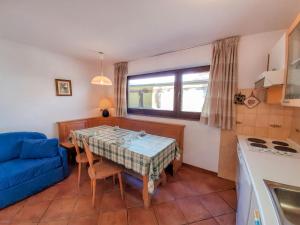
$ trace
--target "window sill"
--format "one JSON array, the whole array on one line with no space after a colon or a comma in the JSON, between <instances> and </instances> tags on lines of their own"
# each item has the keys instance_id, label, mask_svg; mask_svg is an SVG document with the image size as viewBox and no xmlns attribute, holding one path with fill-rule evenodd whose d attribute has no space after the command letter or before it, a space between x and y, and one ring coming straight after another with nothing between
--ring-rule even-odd
<instances>
[{"instance_id":1,"label":"window sill","mask_svg":"<svg viewBox=\"0 0 300 225\"><path fill-rule=\"evenodd\" d=\"M200 121L200 118L194 118L178 117L172 116L156 115L152 115L140 113L126 113L130 116L141 116L155 118L160 118L171 119L178 120L193 121ZM200 116L201 118L201 115Z\"/></svg>"}]
</instances>

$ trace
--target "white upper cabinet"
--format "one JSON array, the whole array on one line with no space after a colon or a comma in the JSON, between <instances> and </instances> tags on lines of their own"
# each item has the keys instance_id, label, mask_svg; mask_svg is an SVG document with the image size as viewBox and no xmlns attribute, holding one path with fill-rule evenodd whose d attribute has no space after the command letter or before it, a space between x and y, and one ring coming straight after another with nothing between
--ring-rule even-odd
<instances>
[{"instance_id":1,"label":"white upper cabinet","mask_svg":"<svg viewBox=\"0 0 300 225\"><path fill-rule=\"evenodd\" d=\"M287 51L285 65L285 73L284 98L282 103L283 105L300 107L300 13L287 32L286 36L287 38L286 44L287 48Z\"/></svg>"},{"instance_id":2,"label":"white upper cabinet","mask_svg":"<svg viewBox=\"0 0 300 225\"><path fill-rule=\"evenodd\" d=\"M267 68L271 71L274 71L283 70L285 65L286 44L286 35L283 35L277 42L273 48L271 50L269 54L270 57L269 62L269 68Z\"/></svg>"}]
</instances>

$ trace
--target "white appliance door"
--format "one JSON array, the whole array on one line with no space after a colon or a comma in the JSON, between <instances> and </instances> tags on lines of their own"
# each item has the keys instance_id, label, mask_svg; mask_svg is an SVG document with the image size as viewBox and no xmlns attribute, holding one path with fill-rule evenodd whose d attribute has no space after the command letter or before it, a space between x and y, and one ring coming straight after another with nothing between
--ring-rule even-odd
<instances>
[{"instance_id":1,"label":"white appliance door","mask_svg":"<svg viewBox=\"0 0 300 225\"><path fill-rule=\"evenodd\" d=\"M250 208L252 191L252 187L250 179L245 162L242 156L240 151L238 150L239 170L239 174L237 187L238 197L237 218L237 225L246 225L248 221L249 213Z\"/></svg>"}]
</instances>

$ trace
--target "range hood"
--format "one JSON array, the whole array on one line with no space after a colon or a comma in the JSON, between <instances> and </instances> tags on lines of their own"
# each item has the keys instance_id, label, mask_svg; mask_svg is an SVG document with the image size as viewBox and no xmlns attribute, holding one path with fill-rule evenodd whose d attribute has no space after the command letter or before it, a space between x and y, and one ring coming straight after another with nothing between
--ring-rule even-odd
<instances>
[{"instance_id":1,"label":"range hood","mask_svg":"<svg viewBox=\"0 0 300 225\"><path fill-rule=\"evenodd\" d=\"M262 87L266 88L277 85L282 85L284 82L284 70L282 69L283 70L266 71L259 75L256 82L255 83L255 88L262 88Z\"/></svg>"}]
</instances>

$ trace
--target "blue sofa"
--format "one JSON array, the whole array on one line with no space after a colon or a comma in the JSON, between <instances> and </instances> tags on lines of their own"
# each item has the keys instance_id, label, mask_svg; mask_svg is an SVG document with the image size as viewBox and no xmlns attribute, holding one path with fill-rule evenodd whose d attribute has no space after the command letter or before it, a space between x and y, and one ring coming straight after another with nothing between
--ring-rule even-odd
<instances>
[{"instance_id":1,"label":"blue sofa","mask_svg":"<svg viewBox=\"0 0 300 225\"><path fill-rule=\"evenodd\" d=\"M64 179L68 174L67 154L65 149L59 147L57 139L48 139L44 134L35 132L11 132L9 133L1 133L0 136L0 209L21 200L34 194ZM41 151L44 145L43 144L39 145L33 142L40 142L38 141L52 144L50 148L52 152L50 156L48 150ZM31 150L43 152L44 156L32 157L30 155ZM37 148L33 149L27 146L37 146ZM38 152L33 154L40 154Z\"/></svg>"}]
</instances>

